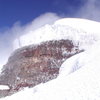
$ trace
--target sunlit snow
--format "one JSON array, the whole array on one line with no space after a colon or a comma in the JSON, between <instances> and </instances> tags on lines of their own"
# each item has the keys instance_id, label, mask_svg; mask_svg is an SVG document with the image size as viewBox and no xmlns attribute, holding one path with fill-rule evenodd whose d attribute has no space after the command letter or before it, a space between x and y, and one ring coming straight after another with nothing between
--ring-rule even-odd
<instances>
[{"instance_id":1,"label":"sunlit snow","mask_svg":"<svg viewBox=\"0 0 100 100\"><path fill-rule=\"evenodd\" d=\"M18 38L16 38L13 44L13 48L15 49L25 46L33 44L40 44L42 42L52 40L69 39L73 41L73 42L77 44L78 42L80 45L80 47L85 49L87 47L91 44L96 43L94 42L100 40L100 33L99 35L100 23L98 22L96 22L84 19L68 18L64 18L66 19L62 19L57 21L52 25L46 25L34 31L31 30L26 34Z\"/></svg>"},{"instance_id":2,"label":"sunlit snow","mask_svg":"<svg viewBox=\"0 0 100 100\"><path fill-rule=\"evenodd\" d=\"M63 18L63 19L56 21L55 24L57 25L61 24L59 25L67 25L77 29L81 29L87 32L95 33L99 33L100 31L99 32L100 27L100 23L98 22L96 22L91 20L76 18Z\"/></svg>"},{"instance_id":3,"label":"sunlit snow","mask_svg":"<svg viewBox=\"0 0 100 100\"><path fill-rule=\"evenodd\" d=\"M10 88L6 85L0 85L0 90L8 90Z\"/></svg>"}]
</instances>

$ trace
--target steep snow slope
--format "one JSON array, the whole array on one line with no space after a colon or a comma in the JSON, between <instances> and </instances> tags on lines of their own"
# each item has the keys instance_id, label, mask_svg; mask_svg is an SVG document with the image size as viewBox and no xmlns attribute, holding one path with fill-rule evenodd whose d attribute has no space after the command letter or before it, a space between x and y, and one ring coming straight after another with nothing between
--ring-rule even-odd
<instances>
[{"instance_id":1,"label":"steep snow slope","mask_svg":"<svg viewBox=\"0 0 100 100\"><path fill-rule=\"evenodd\" d=\"M59 100L100 100L100 77L99 79L100 73L100 43L98 43L89 50L83 53L76 55L69 59L67 59L71 61L72 65L70 64L69 66L69 63L66 59L66 64L62 65L63 70L62 71L57 79L50 82L43 86L38 90L40 91L36 93L35 96L36 97L35 100L48 100L48 95L49 97L49 99L56 100L56 99ZM68 75L67 72L68 72L66 68L69 67L71 71L71 74ZM81 69L79 69L77 70L76 66Z\"/></svg>"},{"instance_id":2,"label":"steep snow slope","mask_svg":"<svg viewBox=\"0 0 100 100\"><path fill-rule=\"evenodd\" d=\"M76 45L80 45L80 48L87 49L85 48L89 46L89 45L94 43L94 42L99 40L100 38L99 30L100 28L100 23L98 22L96 22L84 19L70 18L63 18L65 19L61 19L57 21L52 25L46 25L41 28L37 29L38 30L32 31L30 29L30 32L18 38L14 41L14 49L22 47L27 45L34 44L38 44L44 41L54 40L67 39L71 39L75 44Z\"/></svg>"},{"instance_id":3,"label":"steep snow slope","mask_svg":"<svg viewBox=\"0 0 100 100\"><path fill-rule=\"evenodd\" d=\"M94 45L88 50L82 53L76 55L72 57L65 61L63 65L61 67L60 74L57 79L56 79L44 84L41 84L37 86L32 89L27 89L16 94L10 97L6 97L6 98L0 100L11 100L22 99L27 100L27 99L31 100L35 99L33 100L100 100L100 65L100 42L99 42ZM69 72L68 70L67 68L69 68ZM70 60L70 64L69 62Z\"/></svg>"}]
</instances>

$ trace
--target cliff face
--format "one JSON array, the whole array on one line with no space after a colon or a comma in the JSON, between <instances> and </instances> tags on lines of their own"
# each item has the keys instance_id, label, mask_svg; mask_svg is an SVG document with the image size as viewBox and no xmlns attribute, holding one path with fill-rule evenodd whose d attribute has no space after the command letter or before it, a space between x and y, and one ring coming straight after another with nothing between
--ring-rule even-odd
<instances>
[{"instance_id":1,"label":"cliff face","mask_svg":"<svg viewBox=\"0 0 100 100\"><path fill-rule=\"evenodd\" d=\"M43 83L53 79L56 78L59 73L59 69L61 65L66 59L75 54L80 52L80 51L77 46L76 48L73 44L72 41L68 40L58 40L60 41L54 40L56 41L49 41L42 43L39 45L33 45L25 47L22 48L17 50L10 56L6 65L4 65L2 73L0 77L0 84L8 85L10 88L7 95L12 91L17 91L22 88L25 87L32 87L40 83Z\"/></svg>"}]
</instances>

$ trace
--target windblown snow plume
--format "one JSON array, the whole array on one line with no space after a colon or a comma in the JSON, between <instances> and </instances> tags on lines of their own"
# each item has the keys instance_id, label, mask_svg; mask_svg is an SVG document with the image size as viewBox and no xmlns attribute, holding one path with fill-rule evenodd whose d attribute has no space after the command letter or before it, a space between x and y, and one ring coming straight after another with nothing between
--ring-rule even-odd
<instances>
[{"instance_id":1,"label":"windblown snow plume","mask_svg":"<svg viewBox=\"0 0 100 100\"><path fill-rule=\"evenodd\" d=\"M13 23L15 24L10 28L8 28L1 33L0 34L0 69L1 69L3 65L7 62L7 60L10 55L13 50L14 52L13 46L13 42L16 38L20 38L20 36L27 34L31 33L30 32L35 30L41 27L46 24L53 24L54 22L55 21L59 19L60 17L54 13L52 13L48 12L48 13L43 14L38 17L31 22L26 25L22 26L20 22Z\"/></svg>"}]
</instances>

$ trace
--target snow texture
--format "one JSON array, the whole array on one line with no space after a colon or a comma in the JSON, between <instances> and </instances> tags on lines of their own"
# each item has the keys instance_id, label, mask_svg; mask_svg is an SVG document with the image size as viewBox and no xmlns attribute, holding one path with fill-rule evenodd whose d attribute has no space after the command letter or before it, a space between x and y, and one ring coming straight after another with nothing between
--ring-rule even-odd
<instances>
[{"instance_id":1,"label":"snow texture","mask_svg":"<svg viewBox=\"0 0 100 100\"><path fill-rule=\"evenodd\" d=\"M13 44L13 46L14 50L21 47L33 44L40 44L42 42L51 40L55 40L68 39L72 40L75 44L79 44L80 46L80 48L84 49L89 48L90 45L93 44L100 39L99 28L100 30L100 23L98 22L96 22L84 19L70 18L64 18L66 19L61 19L57 21L52 25L46 25L34 31L30 30L28 33L18 38L16 38Z\"/></svg>"},{"instance_id":2,"label":"snow texture","mask_svg":"<svg viewBox=\"0 0 100 100\"><path fill-rule=\"evenodd\" d=\"M10 88L6 85L0 85L0 90L9 90Z\"/></svg>"}]
</instances>

